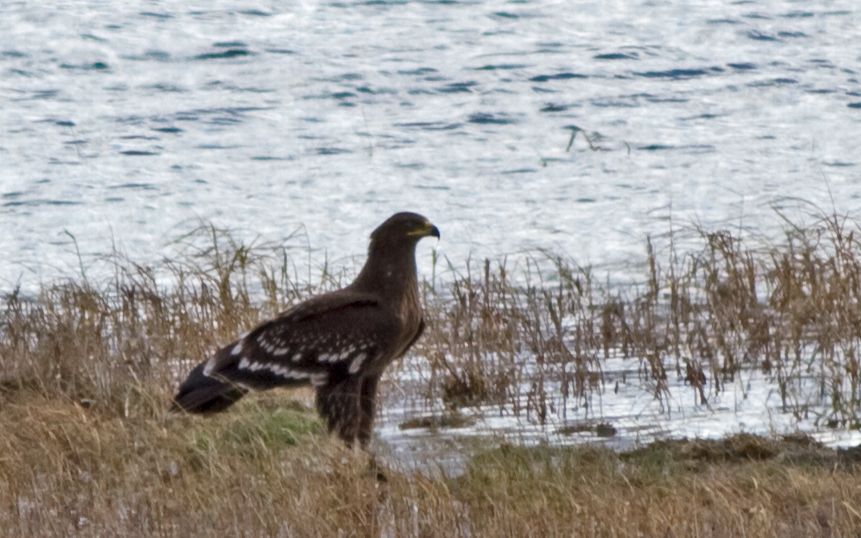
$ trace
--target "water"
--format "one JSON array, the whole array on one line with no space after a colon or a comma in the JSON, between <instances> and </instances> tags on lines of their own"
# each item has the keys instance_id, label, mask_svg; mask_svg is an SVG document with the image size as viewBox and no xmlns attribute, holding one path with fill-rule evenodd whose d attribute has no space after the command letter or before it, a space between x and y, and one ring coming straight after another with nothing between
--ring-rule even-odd
<instances>
[{"instance_id":1,"label":"water","mask_svg":"<svg viewBox=\"0 0 861 538\"><path fill-rule=\"evenodd\" d=\"M504 442L522 445L598 445L618 449L631 449L654 440L676 438L716 438L743 433L778 435L804 433L829 446L840 448L861 445L861 431L830 428L822 424L829 411L828 396L813 376L790 382L785 402L776 384L766 375L753 369L743 370L717 394L708 394L707 404L702 402L696 390L669 370L667 396L659 400L654 397L654 384L640 376L637 360L612 356L602 361L603 387L585 398L562 399L558 380L546 379L549 408L543 422L535 412L526 412L530 383L525 381L519 389L519 411L515 410L515 401L472 407L458 411L465 420L455 427L427 428L404 427L419 417L444 417L449 414L442 402L427 402L415 397L433 381L426 361L421 357L408 357L402 368L395 370L382 393L384 400L378 426L380 452L397 465L432 472L460 473L475 452Z\"/></svg>"},{"instance_id":2,"label":"water","mask_svg":"<svg viewBox=\"0 0 861 538\"><path fill-rule=\"evenodd\" d=\"M394 210L419 209L439 224L444 233L440 249L458 264L469 254L493 257L542 247L571 255L583 263L608 264L642 257L645 233L664 234L672 222L769 228L777 223L771 205L785 196L800 197L824 208L856 213L860 206L858 148L861 144L861 56L853 44L861 41L861 11L855 1L694 3L647 1L589 2L536 1L207 2L197 6L182 2L6 2L0 5L0 181L0 288L46 280L78 269L71 233L85 258L117 247L144 261L158 258L168 241L205 219L269 241L285 241L296 229L307 232L302 242L336 257L363 254L368 231ZM581 133L566 152L573 127L585 130L599 150L593 151Z\"/></svg>"},{"instance_id":3,"label":"water","mask_svg":"<svg viewBox=\"0 0 861 538\"><path fill-rule=\"evenodd\" d=\"M78 271L78 249L85 262L115 247L146 263L165 254L169 241L205 220L237 229L242 236L326 253L336 261L364 253L367 233L394 210L411 209L426 213L444 232L439 249L455 263L545 248L617 272L628 261L643 258L643 237L696 223L770 233L780 227L774 205L799 218L811 209L797 199L856 215L861 207L861 82L861 10L855 0L809 2L531 1L204 2L5 2L0 10L0 289L36 284ZM705 418L731 425L740 419L733 413ZM420 248L421 270L428 271L430 248ZM397 436L388 421L382 430L395 445ZM769 416L761 416L754 430L768 430ZM650 412L642 420L662 420Z\"/></svg>"}]
</instances>

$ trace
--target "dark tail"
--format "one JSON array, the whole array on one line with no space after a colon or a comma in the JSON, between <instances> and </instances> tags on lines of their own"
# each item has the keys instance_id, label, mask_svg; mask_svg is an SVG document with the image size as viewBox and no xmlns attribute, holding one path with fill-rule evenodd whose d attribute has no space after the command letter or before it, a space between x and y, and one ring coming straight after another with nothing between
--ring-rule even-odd
<instances>
[{"instance_id":1,"label":"dark tail","mask_svg":"<svg viewBox=\"0 0 861 538\"><path fill-rule=\"evenodd\" d=\"M173 412L184 411L192 413L207 414L219 412L229 407L245 395L247 390L228 382L223 382L215 378L206 376L203 372L206 360L195 367L180 386L170 409Z\"/></svg>"}]
</instances>

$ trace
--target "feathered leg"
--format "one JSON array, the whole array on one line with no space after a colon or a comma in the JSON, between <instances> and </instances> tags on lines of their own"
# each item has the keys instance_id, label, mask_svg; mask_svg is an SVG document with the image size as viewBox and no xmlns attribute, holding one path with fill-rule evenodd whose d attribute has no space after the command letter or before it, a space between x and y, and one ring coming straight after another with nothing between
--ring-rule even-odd
<instances>
[{"instance_id":1,"label":"feathered leg","mask_svg":"<svg viewBox=\"0 0 861 538\"><path fill-rule=\"evenodd\" d=\"M369 376L362 380L360 400L360 418L358 432L359 443L362 448L366 449L372 437L372 432L376 409L376 396L379 376Z\"/></svg>"},{"instance_id":2,"label":"feathered leg","mask_svg":"<svg viewBox=\"0 0 861 538\"><path fill-rule=\"evenodd\" d=\"M326 419L328 430L335 433L344 441L347 446L352 446L358 434L360 422L360 391L359 380L353 376L348 376L338 380L332 380L328 383L317 388L316 399L316 406L320 415Z\"/></svg>"}]
</instances>

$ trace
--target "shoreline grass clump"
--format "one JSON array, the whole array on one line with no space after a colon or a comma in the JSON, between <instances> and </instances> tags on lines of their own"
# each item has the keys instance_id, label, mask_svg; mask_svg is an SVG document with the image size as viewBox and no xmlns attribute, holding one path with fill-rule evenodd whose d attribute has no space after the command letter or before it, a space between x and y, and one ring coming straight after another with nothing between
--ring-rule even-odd
<instances>
[{"instance_id":1,"label":"shoreline grass clump","mask_svg":"<svg viewBox=\"0 0 861 538\"><path fill-rule=\"evenodd\" d=\"M414 354L422 358L401 368L417 367L418 388L404 397L429 409L441 404L451 412L471 407L524 416L537 423L574 418L597 418L594 400L619 383L605 367L607 359L625 359L654 398L668 406L672 391L686 385L705 406L743 371L758 370L768 376L780 396L784 411L831 427L861 427L861 246L858 223L831 214L807 226L786 225L782 242L770 243L724 231L698 230L699 246L681 254L672 245L661 254L648 239L641 281L625 284L602 284L591 269L562 256L545 253L538 256L458 265L448 260L448 273L423 288L427 329ZM302 270L285 249L237 242L229 233L206 226L183 240L186 248L177 258L149 267L114 255L112 278L97 282L85 277L48 285L26 298L17 289L3 296L0 310L0 390L10 391L28 387L127 412L146 403L140 396L148 386L173 387L177 373L249 327L309 295L336 287L349 275L330 272L328 265Z\"/></svg>"},{"instance_id":2,"label":"shoreline grass clump","mask_svg":"<svg viewBox=\"0 0 861 538\"><path fill-rule=\"evenodd\" d=\"M680 254L671 246L664 257L659 256L651 241L647 241L643 280L627 285L598 285L591 269L559 256L528 260L519 268L486 260L481 271L470 265L451 280L450 293L428 291L429 333L419 342L417 353L428 360L426 398L445 402L449 407L492 406L544 423L552 413L563 418L571 406L589 410L594 396L612 388L603 364L609 358L622 358L636 363L639 378L657 400L668 405L672 386L686 385L705 406L743 371L758 370L767 375L780 395L783 409L801 419L815 415L818 424L835 427L861 428L861 248L859 223L831 214L806 227L787 225L783 242L771 243L721 230L698 230L699 248Z\"/></svg>"},{"instance_id":3,"label":"shoreline grass clump","mask_svg":"<svg viewBox=\"0 0 861 538\"><path fill-rule=\"evenodd\" d=\"M180 370L210 354L222 342L230 339L267 317L309 294L330 289L339 281L323 267L316 275L318 280L300 280L296 267L283 249L239 244L228 232L211 227L202 227L183 239L187 246L178 258L154 266L144 266L116 254L108 259L114 276L99 282L83 277L43 286L35 296L25 297L18 289L4 295L0 307L0 392L34 388L47 395L59 395L101 406L110 406L127 414L129 410L149 403L142 395L154 387L164 387L156 406L163 406Z\"/></svg>"}]
</instances>

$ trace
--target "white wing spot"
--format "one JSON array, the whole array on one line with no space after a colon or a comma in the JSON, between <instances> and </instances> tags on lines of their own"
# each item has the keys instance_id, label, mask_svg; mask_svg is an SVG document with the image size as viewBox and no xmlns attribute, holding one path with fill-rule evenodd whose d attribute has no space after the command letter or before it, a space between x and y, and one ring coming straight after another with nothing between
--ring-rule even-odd
<instances>
[{"instance_id":1,"label":"white wing spot","mask_svg":"<svg viewBox=\"0 0 861 538\"><path fill-rule=\"evenodd\" d=\"M243 349L243 340L240 340L234 347L232 350L231 354L235 356L237 356L241 354Z\"/></svg>"},{"instance_id":2,"label":"white wing spot","mask_svg":"<svg viewBox=\"0 0 861 538\"><path fill-rule=\"evenodd\" d=\"M349 374L356 374L359 370L367 357L366 353L359 353L352 361L349 367Z\"/></svg>"},{"instance_id":3,"label":"white wing spot","mask_svg":"<svg viewBox=\"0 0 861 538\"><path fill-rule=\"evenodd\" d=\"M339 356L335 354L325 353L319 356L318 360L321 362L335 362L339 360Z\"/></svg>"},{"instance_id":4,"label":"white wing spot","mask_svg":"<svg viewBox=\"0 0 861 538\"><path fill-rule=\"evenodd\" d=\"M255 372L262 370L267 370L274 374L287 379L305 379L311 376L309 373L292 369L272 362L250 362L247 358L243 358L240 362L238 367L241 369L246 369Z\"/></svg>"},{"instance_id":5,"label":"white wing spot","mask_svg":"<svg viewBox=\"0 0 861 538\"><path fill-rule=\"evenodd\" d=\"M320 386L325 385L328 380L328 375L325 373L319 373L311 375L311 383L316 387Z\"/></svg>"},{"instance_id":6,"label":"white wing spot","mask_svg":"<svg viewBox=\"0 0 861 538\"><path fill-rule=\"evenodd\" d=\"M292 358L293 361L296 362L300 361L303 355L299 352L296 352Z\"/></svg>"},{"instance_id":7,"label":"white wing spot","mask_svg":"<svg viewBox=\"0 0 861 538\"><path fill-rule=\"evenodd\" d=\"M285 378L292 379L301 379L308 378L309 374L305 372L297 371L292 370L283 366L268 363L269 368L275 373Z\"/></svg>"}]
</instances>

